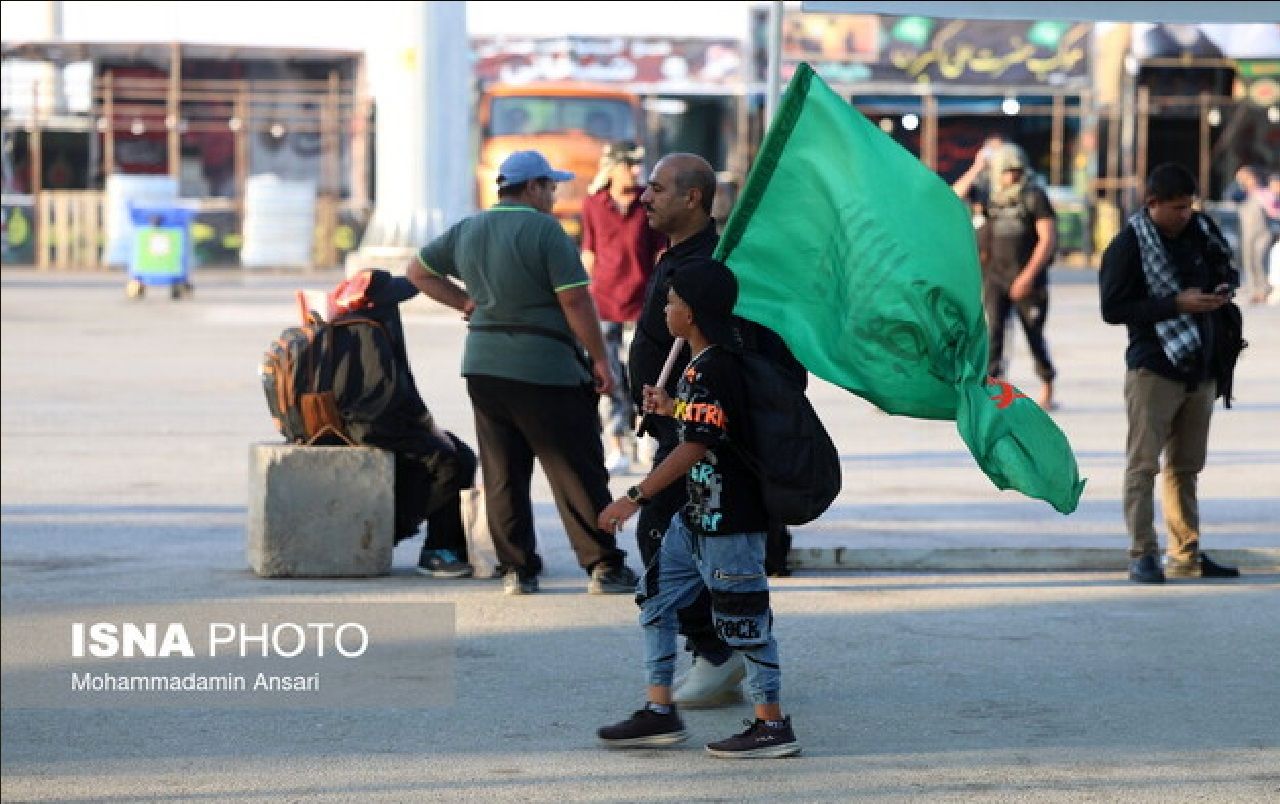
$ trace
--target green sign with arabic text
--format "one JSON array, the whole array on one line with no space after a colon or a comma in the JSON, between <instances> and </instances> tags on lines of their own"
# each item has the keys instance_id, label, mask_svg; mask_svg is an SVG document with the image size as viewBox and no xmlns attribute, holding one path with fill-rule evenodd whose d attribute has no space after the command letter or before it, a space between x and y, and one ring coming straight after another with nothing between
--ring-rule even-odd
<instances>
[{"instance_id":1,"label":"green sign with arabic text","mask_svg":"<svg viewBox=\"0 0 1280 804\"><path fill-rule=\"evenodd\" d=\"M1071 24L1056 21L1012 22L887 17L882 19L885 33L880 60L873 71L877 78L891 80L895 78L916 83L947 82L966 84L1060 84L1087 80L1089 23Z\"/></svg>"},{"instance_id":2,"label":"green sign with arabic text","mask_svg":"<svg viewBox=\"0 0 1280 804\"><path fill-rule=\"evenodd\" d=\"M1083 86L1089 82L1089 39L1093 23L1072 23L1052 20L1022 21L965 20L918 16L801 14L797 8L784 11L783 42L783 77L790 77L799 61L808 61L820 75L834 82L947 83L970 86L999 85L1023 87L1040 85ZM764 14L757 13L753 21L753 38L759 53L763 53L766 28ZM763 59L756 58L757 77L763 80Z\"/></svg>"}]
</instances>

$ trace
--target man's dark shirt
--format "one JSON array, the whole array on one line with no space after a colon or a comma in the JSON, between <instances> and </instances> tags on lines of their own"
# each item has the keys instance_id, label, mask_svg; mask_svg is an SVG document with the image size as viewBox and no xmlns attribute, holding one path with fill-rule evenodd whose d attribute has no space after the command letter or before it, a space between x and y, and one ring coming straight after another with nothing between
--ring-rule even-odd
<instances>
[{"instance_id":1,"label":"man's dark shirt","mask_svg":"<svg viewBox=\"0 0 1280 804\"><path fill-rule=\"evenodd\" d=\"M670 280L679 266L690 259L711 257L719 241L714 220L709 220L706 226L695 235L667 249L660 258L650 279L646 292L644 306L639 319L628 357L629 380L633 400L638 409L641 405L644 385L656 383L675 338L667 331L665 309ZM674 397L680 372L674 369L665 387L668 394ZM690 355L687 344L675 368L680 369L688 362Z\"/></svg>"},{"instance_id":2,"label":"man's dark shirt","mask_svg":"<svg viewBox=\"0 0 1280 804\"><path fill-rule=\"evenodd\" d=\"M668 249L658 262L647 291L644 309L639 320L629 356L629 377L633 400L638 409L641 405L643 385L656 382L674 341L666 326L665 306L670 278L690 258L711 257L719 241L714 219L696 235ZM807 381L807 372L791 353L782 338L770 329L749 320L734 316L734 325L737 348L761 354L777 362L803 386ZM666 385L666 392L674 398L680 369L687 365L691 355L686 344Z\"/></svg>"},{"instance_id":3,"label":"man's dark shirt","mask_svg":"<svg viewBox=\"0 0 1280 804\"><path fill-rule=\"evenodd\" d=\"M1192 315L1201 335L1202 350L1188 370L1180 370L1171 363L1162 348L1154 323L1177 316L1175 296L1152 298L1146 282L1138 240L1132 226L1126 225L1107 248L1103 255L1099 280L1103 319L1109 323L1127 325L1129 337L1126 358L1127 369L1147 369L1165 378L1181 382L1195 383L1215 375L1217 367L1213 363L1216 317L1213 313ZM1193 218L1176 238L1169 239L1161 232L1159 236L1168 254L1180 288L1211 292L1220 283L1225 282L1234 287L1238 285L1238 274L1231 265L1229 256L1219 253Z\"/></svg>"}]
</instances>

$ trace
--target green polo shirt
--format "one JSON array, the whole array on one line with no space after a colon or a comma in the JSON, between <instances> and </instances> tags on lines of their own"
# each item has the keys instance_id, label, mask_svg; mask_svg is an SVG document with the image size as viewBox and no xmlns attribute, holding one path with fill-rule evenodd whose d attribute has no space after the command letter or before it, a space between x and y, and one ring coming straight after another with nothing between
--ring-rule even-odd
<instances>
[{"instance_id":1,"label":"green polo shirt","mask_svg":"<svg viewBox=\"0 0 1280 804\"><path fill-rule=\"evenodd\" d=\"M490 209L464 219L420 250L418 260L429 273L461 279L476 306L470 322L477 327L508 324L537 326L573 336L556 293L589 284L576 246L553 217L526 206L501 202ZM590 382L590 378L568 344L544 335L487 331L476 328L467 333L462 365L462 375L483 375L546 385L569 386Z\"/></svg>"}]
</instances>

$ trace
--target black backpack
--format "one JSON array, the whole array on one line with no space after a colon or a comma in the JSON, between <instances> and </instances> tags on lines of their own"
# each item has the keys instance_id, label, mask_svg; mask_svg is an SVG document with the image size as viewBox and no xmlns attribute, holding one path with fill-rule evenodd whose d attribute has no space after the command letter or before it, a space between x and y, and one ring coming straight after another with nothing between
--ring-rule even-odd
<instances>
[{"instance_id":1,"label":"black backpack","mask_svg":"<svg viewBox=\"0 0 1280 804\"><path fill-rule=\"evenodd\" d=\"M760 477L766 512L774 522L789 525L801 525L813 521L828 509L841 489L842 477L839 453L804 392L805 375L797 376L793 368L758 352L746 351L739 355L746 392L751 444L739 446L739 453L752 471Z\"/></svg>"},{"instance_id":2,"label":"black backpack","mask_svg":"<svg viewBox=\"0 0 1280 804\"><path fill-rule=\"evenodd\" d=\"M1241 311L1237 305L1232 302L1227 302L1216 312L1215 349L1217 396L1222 397L1226 408L1231 408L1233 393L1233 380L1235 367L1240 354L1249 345L1243 336L1243 324Z\"/></svg>"},{"instance_id":3,"label":"black backpack","mask_svg":"<svg viewBox=\"0 0 1280 804\"><path fill-rule=\"evenodd\" d=\"M267 404L277 430L291 443L312 445L365 443L365 436L396 398L398 371L394 346L382 322L352 313L329 322L317 321L284 330L266 351L260 370Z\"/></svg>"}]
</instances>

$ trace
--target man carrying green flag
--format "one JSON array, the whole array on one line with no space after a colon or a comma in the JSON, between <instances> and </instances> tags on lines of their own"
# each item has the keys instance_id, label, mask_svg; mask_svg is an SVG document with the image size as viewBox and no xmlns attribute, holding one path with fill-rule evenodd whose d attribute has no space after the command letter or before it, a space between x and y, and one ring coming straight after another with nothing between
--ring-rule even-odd
<instances>
[{"instance_id":1,"label":"man carrying green flag","mask_svg":"<svg viewBox=\"0 0 1280 804\"><path fill-rule=\"evenodd\" d=\"M1074 512L1084 485L1067 438L1045 412L1008 383L986 378L987 337L982 308L980 272L969 213L947 184L836 94L803 62L797 68L717 248L716 258L730 265L741 287L736 314L774 328L809 371L864 398L887 412L921 418L953 420L980 467L996 486L1047 501L1062 514Z\"/></svg>"}]
</instances>

